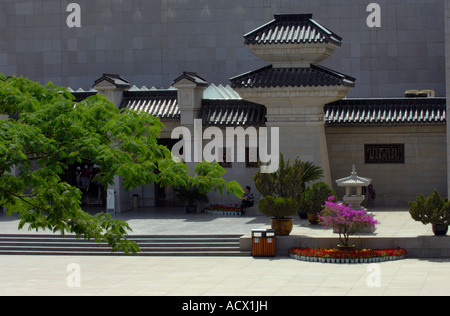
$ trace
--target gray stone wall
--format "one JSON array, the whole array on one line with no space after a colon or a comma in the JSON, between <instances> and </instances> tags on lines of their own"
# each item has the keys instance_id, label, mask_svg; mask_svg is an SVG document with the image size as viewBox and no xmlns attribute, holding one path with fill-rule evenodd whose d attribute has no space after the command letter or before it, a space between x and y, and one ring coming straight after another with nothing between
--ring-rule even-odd
<instances>
[{"instance_id":1,"label":"gray stone wall","mask_svg":"<svg viewBox=\"0 0 450 316\"><path fill-rule=\"evenodd\" d=\"M383 206L408 208L408 201L415 200L416 196L422 193L426 196L431 195L436 188L442 196L446 196L447 190L447 165L445 148L446 144L446 126L420 126L384 127L368 127L358 128L354 127L326 128L327 138L332 176L334 185L336 186L335 180L349 176L354 163L358 176L371 178L377 195L373 206ZM364 144L405 144L405 164L365 164ZM340 200L345 193L345 189L335 187Z\"/></svg>"},{"instance_id":2,"label":"gray stone wall","mask_svg":"<svg viewBox=\"0 0 450 316\"><path fill-rule=\"evenodd\" d=\"M229 83L229 78L242 73L263 66L264 62L253 56L243 43L243 35L271 20L274 14L285 13L312 13L315 19L342 37L344 44L331 59L325 62L325 66L357 78L357 87L350 93L349 97L401 97L406 89L435 89L438 96L445 96L445 37L444 0L379 0L375 1L333 0L161 0L1 0L0 5L0 72L10 75L23 75L42 82L52 81L59 85L88 89L94 80L104 73L119 73L133 84L167 88L182 71L195 71L212 83ZM66 10L70 2L78 3L81 8L81 28L69 28L65 22L69 14ZM369 28L366 22L368 16L367 7L370 2L379 3L381 10L381 28Z\"/></svg>"}]
</instances>

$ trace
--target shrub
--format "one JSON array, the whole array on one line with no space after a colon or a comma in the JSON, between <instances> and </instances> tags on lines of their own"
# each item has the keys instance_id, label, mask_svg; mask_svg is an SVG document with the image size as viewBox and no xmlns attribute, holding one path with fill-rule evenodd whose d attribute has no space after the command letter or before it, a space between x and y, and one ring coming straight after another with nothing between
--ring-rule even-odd
<instances>
[{"instance_id":1,"label":"shrub","mask_svg":"<svg viewBox=\"0 0 450 316\"><path fill-rule=\"evenodd\" d=\"M268 216L272 216L273 218L280 219L287 218L297 213L298 208L298 203L296 200L288 198L276 197L271 196L267 196L258 202L258 207L261 213Z\"/></svg>"},{"instance_id":2,"label":"shrub","mask_svg":"<svg viewBox=\"0 0 450 316\"><path fill-rule=\"evenodd\" d=\"M312 187L307 187L303 195L300 207L300 213L314 213L318 214L322 211L325 201L327 201L330 196L335 196L335 192L330 188L330 186L323 182L319 182L312 185Z\"/></svg>"},{"instance_id":3,"label":"shrub","mask_svg":"<svg viewBox=\"0 0 450 316\"><path fill-rule=\"evenodd\" d=\"M448 224L450 221L450 202L446 199L442 199L437 191L438 190L434 190L433 195L426 198L421 193L416 199L416 201L409 201L409 211L411 216L414 220L422 222L424 224Z\"/></svg>"},{"instance_id":4,"label":"shrub","mask_svg":"<svg viewBox=\"0 0 450 316\"><path fill-rule=\"evenodd\" d=\"M379 222L363 210L357 211L341 203L334 203L334 195L325 202L324 210L319 214L320 224L326 227L332 227L338 230L339 234L339 239L343 246L349 246L348 241L350 236L360 231L365 228L374 228Z\"/></svg>"},{"instance_id":5,"label":"shrub","mask_svg":"<svg viewBox=\"0 0 450 316\"><path fill-rule=\"evenodd\" d=\"M322 179L323 175L322 169L310 162L304 162L297 158L291 165L289 158L286 161L280 152L280 158L279 167L276 172L271 174L258 172L254 175L253 179L257 190L263 197L268 196L288 198L296 200L299 208L301 201L303 192L305 191L307 183Z\"/></svg>"}]
</instances>

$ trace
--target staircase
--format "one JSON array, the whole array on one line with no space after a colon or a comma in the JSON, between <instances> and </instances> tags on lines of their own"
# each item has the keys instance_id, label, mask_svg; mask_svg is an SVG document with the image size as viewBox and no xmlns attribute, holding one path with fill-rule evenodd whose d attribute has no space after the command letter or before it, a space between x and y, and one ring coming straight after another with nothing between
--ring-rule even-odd
<instances>
[{"instance_id":1,"label":"staircase","mask_svg":"<svg viewBox=\"0 0 450 316\"><path fill-rule=\"evenodd\" d=\"M182 236L166 235L162 236L136 235L132 235L127 238L137 243L141 250L138 256L250 256L250 251L241 251L239 247L239 241L240 235L188 235ZM26 234L0 234L0 255L95 255L124 256L124 253L111 253L111 250L106 243L97 243L94 241L87 241L83 239L78 239L74 236L69 236Z\"/></svg>"}]
</instances>

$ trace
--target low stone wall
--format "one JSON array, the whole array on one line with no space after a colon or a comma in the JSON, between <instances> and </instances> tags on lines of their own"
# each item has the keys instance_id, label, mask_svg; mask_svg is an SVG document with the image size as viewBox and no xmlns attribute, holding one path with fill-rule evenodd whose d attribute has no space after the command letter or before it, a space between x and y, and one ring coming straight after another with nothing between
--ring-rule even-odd
<instances>
[{"instance_id":1,"label":"low stone wall","mask_svg":"<svg viewBox=\"0 0 450 316\"><path fill-rule=\"evenodd\" d=\"M399 237L365 237L351 237L351 243L355 245L357 249L382 249L399 247L408 250L407 258L450 258L450 236L437 237L435 236ZM335 237L315 237L297 236L293 235L291 236L276 236L276 242L277 256L288 256L288 250L293 247L326 248L335 248L339 240ZM251 235L245 235L240 238L240 249L244 251L251 251L252 239Z\"/></svg>"}]
</instances>

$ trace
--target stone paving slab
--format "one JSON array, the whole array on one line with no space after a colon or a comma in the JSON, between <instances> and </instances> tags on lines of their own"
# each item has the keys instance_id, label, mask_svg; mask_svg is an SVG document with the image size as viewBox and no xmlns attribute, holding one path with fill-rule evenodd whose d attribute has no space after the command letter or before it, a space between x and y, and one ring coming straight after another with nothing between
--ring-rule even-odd
<instances>
[{"instance_id":1,"label":"stone paving slab","mask_svg":"<svg viewBox=\"0 0 450 316\"><path fill-rule=\"evenodd\" d=\"M181 235L198 234L251 234L251 229L270 228L270 218L263 215L229 216L222 216L202 213L186 214L183 208L153 208L151 209L141 209L114 215L115 218L127 221L133 230L130 234L157 235L177 234ZM368 210L380 222L375 233L367 235L378 237L402 237L433 236L431 225L424 225L412 219L407 209L383 209ZM291 235L315 237L333 237L338 236L330 230L325 230L320 226L311 226L307 220L301 220L298 216L294 216L294 227ZM12 217L0 214L0 233L9 234L18 233L17 229L19 221L16 214ZM23 228L19 233L36 233L36 231L29 231ZM38 231L42 234L49 234L49 231Z\"/></svg>"},{"instance_id":2,"label":"stone paving slab","mask_svg":"<svg viewBox=\"0 0 450 316\"><path fill-rule=\"evenodd\" d=\"M81 295L86 296L123 295L134 296L143 295L154 296L316 296L320 295L375 296L434 296L450 294L450 259L408 259L372 264L337 265L298 261L285 256L272 258L232 257L112 257L93 256L89 257L67 256L0 256L0 295L8 296L25 295ZM234 217L221 217L203 214L186 214L179 210L143 210L122 214L115 217L128 221L136 234L212 234L239 233L246 234L255 228L265 228L270 226L270 219L264 216ZM374 210L375 217L382 222L374 235L380 236L380 240L390 236L432 236L431 228L411 220L407 210ZM313 228L305 221L295 218L293 234L315 236L322 238L333 234L320 228ZM0 233L17 233L18 218L0 216ZM80 268L80 287L73 286L73 267Z\"/></svg>"},{"instance_id":3,"label":"stone paving slab","mask_svg":"<svg viewBox=\"0 0 450 316\"><path fill-rule=\"evenodd\" d=\"M47 296L108 296L112 295L129 296L186 296L186 300L192 299L201 300L200 296L344 296L447 296L450 292L450 260L433 260L406 259L375 264L333 264L305 262L289 258L276 258L228 257L224 258L210 257L108 257L21 256L0 256L0 296L28 296L32 295ZM79 285L76 281L74 272L79 272Z\"/></svg>"}]
</instances>

